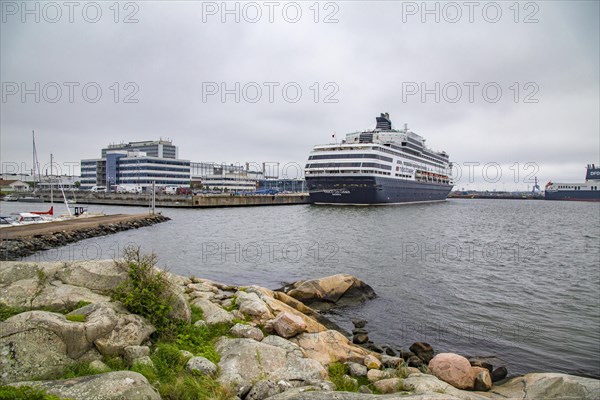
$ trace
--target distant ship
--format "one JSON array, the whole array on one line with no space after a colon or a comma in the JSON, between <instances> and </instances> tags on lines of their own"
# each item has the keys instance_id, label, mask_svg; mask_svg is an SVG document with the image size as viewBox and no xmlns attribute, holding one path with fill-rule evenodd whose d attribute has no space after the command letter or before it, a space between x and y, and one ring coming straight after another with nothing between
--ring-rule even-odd
<instances>
[{"instance_id":1,"label":"distant ship","mask_svg":"<svg viewBox=\"0 0 600 400\"><path fill-rule=\"evenodd\" d=\"M585 183L559 183L547 182L545 189L545 199L550 200L561 200L584 201L600 201L600 165L598 168L593 164L586 166L587 171Z\"/></svg>"},{"instance_id":2,"label":"distant ship","mask_svg":"<svg viewBox=\"0 0 600 400\"><path fill-rule=\"evenodd\" d=\"M340 204L363 205L442 201L446 199L453 186L449 156L444 152L436 152L425 146L425 139L408 129L406 123L403 130L392 129L392 123L388 113L382 114L376 119L376 129L347 134L340 144L315 145L309 156L305 169L306 182L311 200L316 204Z\"/></svg>"}]
</instances>

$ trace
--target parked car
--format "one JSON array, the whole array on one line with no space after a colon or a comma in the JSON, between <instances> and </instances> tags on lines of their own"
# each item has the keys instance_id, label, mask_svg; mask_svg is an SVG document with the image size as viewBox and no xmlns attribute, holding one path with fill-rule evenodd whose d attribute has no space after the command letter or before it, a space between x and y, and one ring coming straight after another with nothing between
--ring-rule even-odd
<instances>
[{"instance_id":1,"label":"parked car","mask_svg":"<svg viewBox=\"0 0 600 400\"><path fill-rule=\"evenodd\" d=\"M180 187L176 190L176 194L181 195L191 195L192 193L192 189L190 188L184 187Z\"/></svg>"}]
</instances>

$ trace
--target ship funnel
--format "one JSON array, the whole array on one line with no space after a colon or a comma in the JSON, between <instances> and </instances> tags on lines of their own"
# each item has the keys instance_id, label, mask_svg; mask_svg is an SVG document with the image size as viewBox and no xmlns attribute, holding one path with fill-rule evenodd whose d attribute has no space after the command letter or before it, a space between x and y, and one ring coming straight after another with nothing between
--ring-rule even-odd
<instances>
[{"instance_id":1,"label":"ship funnel","mask_svg":"<svg viewBox=\"0 0 600 400\"><path fill-rule=\"evenodd\" d=\"M589 164L587 170L586 177L586 181L591 180L600 180L600 166L596 166L595 164Z\"/></svg>"},{"instance_id":2,"label":"ship funnel","mask_svg":"<svg viewBox=\"0 0 600 400\"><path fill-rule=\"evenodd\" d=\"M391 130L392 128L392 123L389 117L389 113L382 113L381 112L380 117L376 117L377 124L376 125L376 129L379 130Z\"/></svg>"}]
</instances>

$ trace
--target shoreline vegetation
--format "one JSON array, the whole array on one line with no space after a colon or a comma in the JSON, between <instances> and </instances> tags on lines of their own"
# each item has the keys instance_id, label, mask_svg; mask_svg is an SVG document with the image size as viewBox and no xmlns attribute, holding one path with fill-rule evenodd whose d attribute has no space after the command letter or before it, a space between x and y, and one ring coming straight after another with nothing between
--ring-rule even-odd
<instances>
[{"instance_id":1,"label":"shoreline vegetation","mask_svg":"<svg viewBox=\"0 0 600 400\"><path fill-rule=\"evenodd\" d=\"M366 328L367 321L355 319L352 335L348 335L319 311L367 301L375 296L375 290L358 278L343 274L312 280L295 282L275 291L258 286L234 286L196 277L182 277L156 267L156 255L142 253L139 248L127 248L119 260L41 263L8 261L0 262L0 399L173 399L299 400L322 399L354 400L369 399L590 399L600 398L600 380L558 373L532 373L508 379L506 368L448 353L437 354L429 344L418 341L406 351L370 342Z\"/></svg>"}]
</instances>

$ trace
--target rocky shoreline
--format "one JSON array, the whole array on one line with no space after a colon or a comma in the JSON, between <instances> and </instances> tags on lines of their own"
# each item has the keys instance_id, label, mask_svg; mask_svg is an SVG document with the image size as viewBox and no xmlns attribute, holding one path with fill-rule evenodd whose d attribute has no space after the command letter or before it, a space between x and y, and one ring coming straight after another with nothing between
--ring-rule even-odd
<instances>
[{"instance_id":1,"label":"rocky shoreline","mask_svg":"<svg viewBox=\"0 0 600 400\"><path fill-rule=\"evenodd\" d=\"M113 292L133 276L126 263L105 260L64 263L1 262L0 267L0 304L6 319L0 323L0 385L37 387L61 398L82 399L142 399L181 398L159 379L167 351L175 351L177 376L196 388L198 394L191 398L251 400L286 400L337 399L341 400L388 399L594 399L600 398L600 381L558 373L535 373L504 380L507 370L449 353L436 354L427 343L415 343L407 351L378 345L369 341L366 321L356 320L353 335L348 337L338 330L317 310L369 300L376 293L367 284L352 276L343 274L290 284L281 292L258 286L234 286L195 277L188 278L168 273L159 273L166 279L169 305L167 320L189 328L168 346L161 344L159 319L154 322L128 309L137 298L116 301ZM191 333L220 332L216 336L198 341ZM65 378L65 371L81 370L84 366L87 373ZM202 394L207 386L214 394Z\"/></svg>"},{"instance_id":2,"label":"rocky shoreline","mask_svg":"<svg viewBox=\"0 0 600 400\"><path fill-rule=\"evenodd\" d=\"M0 241L0 260L4 261L11 260L17 260L21 258L31 256L37 252L63 246L86 239L95 237L104 236L115 233L132 229L136 229L152 225L170 220L170 218L159 214L151 214L114 223L99 224L98 226L88 227L70 230L65 229L54 232L29 236L10 238L3 237Z\"/></svg>"}]
</instances>

